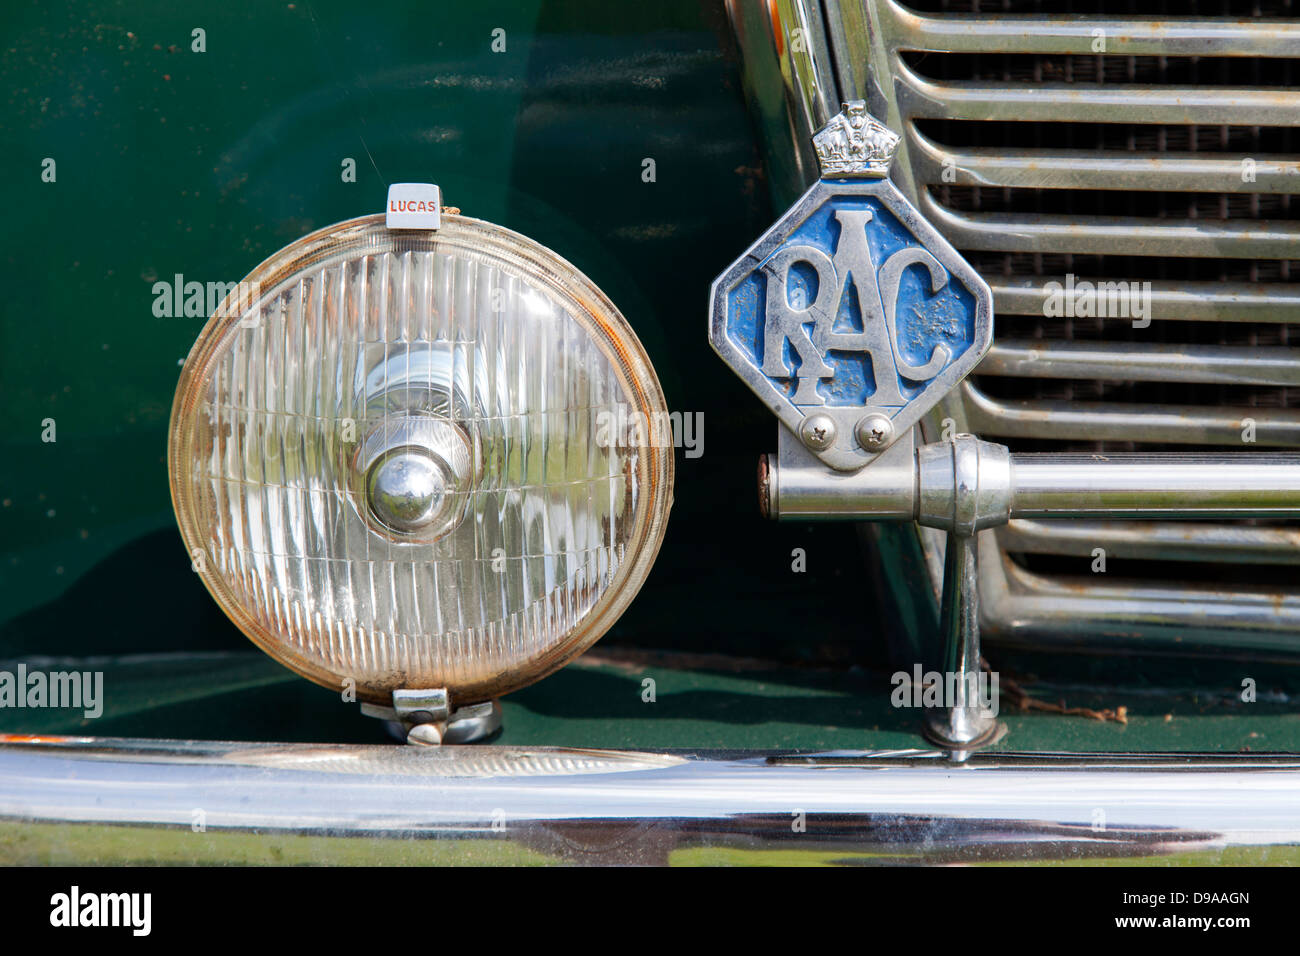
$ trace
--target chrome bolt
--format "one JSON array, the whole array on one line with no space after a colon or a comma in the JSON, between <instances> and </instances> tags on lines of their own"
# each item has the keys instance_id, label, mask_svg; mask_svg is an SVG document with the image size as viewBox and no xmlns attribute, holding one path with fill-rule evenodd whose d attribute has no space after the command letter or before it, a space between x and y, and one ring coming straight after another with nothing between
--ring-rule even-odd
<instances>
[{"instance_id":1,"label":"chrome bolt","mask_svg":"<svg viewBox=\"0 0 1300 956\"><path fill-rule=\"evenodd\" d=\"M882 450L890 444L894 437L894 427L892 421L882 414L871 414L866 416L858 422L855 431L858 441L863 449L874 452Z\"/></svg>"},{"instance_id":2,"label":"chrome bolt","mask_svg":"<svg viewBox=\"0 0 1300 956\"><path fill-rule=\"evenodd\" d=\"M413 725L408 731L407 742L414 745L433 746L441 746L444 736L444 727L437 723L430 722Z\"/></svg>"},{"instance_id":3,"label":"chrome bolt","mask_svg":"<svg viewBox=\"0 0 1300 956\"><path fill-rule=\"evenodd\" d=\"M799 430L800 438L807 447L815 451L825 450L833 444L836 436L836 427L834 421L827 415L818 413L805 418L801 424Z\"/></svg>"}]
</instances>

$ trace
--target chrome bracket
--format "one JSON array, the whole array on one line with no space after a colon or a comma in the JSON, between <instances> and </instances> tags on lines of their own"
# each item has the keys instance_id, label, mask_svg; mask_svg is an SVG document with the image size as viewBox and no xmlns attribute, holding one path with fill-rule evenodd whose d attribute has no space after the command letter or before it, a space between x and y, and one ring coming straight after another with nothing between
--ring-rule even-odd
<instances>
[{"instance_id":1,"label":"chrome bracket","mask_svg":"<svg viewBox=\"0 0 1300 956\"><path fill-rule=\"evenodd\" d=\"M928 713L925 729L931 740L956 750L968 750L997 740L998 725L991 714L981 712L972 690L980 685L980 649L976 536L982 530L1005 525L1011 518L1115 518L1300 517L1300 455L1293 453L1244 453L1220 456L1209 463L1199 456L1174 453L1090 455L1014 454L1006 447L961 434L944 441L916 446L912 436L900 440L870 464L851 474L836 473L812 457L794 435L781 428L777 455L766 455L759 468L761 504L768 517L796 519L909 520L948 533L940 616L946 668L958 691L948 707Z\"/></svg>"},{"instance_id":2,"label":"chrome bracket","mask_svg":"<svg viewBox=\"0 0 1300 956\"><path fill-rule=\"evenodd\" d=\"M491 700L452 709L446 688L412 690L400 689L393 691L391 708L362 702L361 709L365 715L384 720L390 733L399 740L416 745L433 746L477 743L487 739L499 731L502 725L502 709L499 701Z\"/></svg>"},{"instance_id":3,"label":"chrome bracket","mask_svg":"<svg viewBox=\"0 0 1300 956\"><path fill-rule=\"evenodd\" d=\"M944 672L952 676L953 698L948 705L927 710L923 727L930 741L952 750L971 750L991 744L1005 735L1006 728L979 700L976 692L981 668L977 532L1008 521L1012 488L1009 450L968 435L957 435L948 441L917 446L913 432L907 433L869 465L851 476L833 471L812 456L786 427L780 428L777 460L765 455L760 464L760 507L769 517L908 520L947 531L942 597L940 601Z\"/></svg>"},{"instance_id":4,"label":"chrome bracket","mask_svg":"<svg viewBox=\"0 0 1300 956\"><path fill-rule=\"evenodd\" d=\"M947 525L943 584L940 605L940 632L944 647L943 673L959 675L953 683L954 698L949 704L927 710L924 725L925 736L940 746L968 751L990 744L1005 734L1005 726L997 722L996 715L981 704L977 691L981 667L977 532L983 523L1006 521L997 503L1004 499L1000 489L984 487L980 480L980 455L983 444L969 435L956 435L950 442L920 446L917 473L924 473L919 464L921 454L937 460L942 473L949 461L952 479L950 488L930 488L929 501L936 506L927 523ZM950 502L951 515L942 513Z\"/></svg>"}]
</instances>

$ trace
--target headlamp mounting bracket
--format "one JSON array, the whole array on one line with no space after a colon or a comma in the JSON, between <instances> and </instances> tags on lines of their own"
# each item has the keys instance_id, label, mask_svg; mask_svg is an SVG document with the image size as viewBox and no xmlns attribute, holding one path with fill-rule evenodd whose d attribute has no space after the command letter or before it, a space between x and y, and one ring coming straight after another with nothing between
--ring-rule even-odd
<instances>
[{"instance_id":1,"label":"headlamp mounting bracket","mask_svg":"<svg viewBox=\"0 0 1300 956\"><path fill-rule=\"evenodd\" d=\"M502 710L499 700L489 700L452 709L450 696L446 688L428 689L397 689L392 692L392 708L363 702L361 708L363 714L384 720L391 735L404 742L417 745L432 746L479 743L495 735L502 728Z\"/></svg>"}]
</instances>

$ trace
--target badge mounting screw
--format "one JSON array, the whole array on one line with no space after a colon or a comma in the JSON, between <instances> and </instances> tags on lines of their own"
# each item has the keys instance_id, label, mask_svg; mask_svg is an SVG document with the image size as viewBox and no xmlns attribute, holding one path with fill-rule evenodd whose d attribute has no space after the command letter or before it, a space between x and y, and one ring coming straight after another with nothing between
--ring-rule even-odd
<instances>
[{"instance_id":1,"label":"badge mounting screw","mask_svg":"<svg viewBox=\"0 0 1300 956\"><path fill-rule=\"evenodd\" d=\"M869 414L859 421L855 429L857 438L863 449L874 452L882 450L893 442L894 434L894 428L891 420L886 416L879 414Z\"/></svg>"},{"instance_id":2,"label":"badge mounting screw","mask_svg":"<svg viewBox=\"0 0 1300 956\"><path fill-rule=\"evenodd\" d=\"M806 446L813 450L823 450L829 447L834 443L836 436L836 427L834 421L827 415L818 413L807 417L801 423L799 433L801 439Z\"/></svg>"}]
</instances>

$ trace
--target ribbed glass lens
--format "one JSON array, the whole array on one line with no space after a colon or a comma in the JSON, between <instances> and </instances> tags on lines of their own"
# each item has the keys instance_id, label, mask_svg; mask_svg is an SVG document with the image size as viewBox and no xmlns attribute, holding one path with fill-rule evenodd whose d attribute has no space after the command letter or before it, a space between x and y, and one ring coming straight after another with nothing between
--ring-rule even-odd
<instances>
[{"instance_id":1,"label":"ribbed glass lens","mask_svg":"<svg viewBox=\"0 0 1300 956\"><path fill-rule=\"evenodd\" d=\"M170 459L174 503L187 545L214 596L253 640L294 669L328 686L352 677L362 698L385 701L393 688L447 687L458 704L506 692L547 674L600 636L635 595L658 549L671 495L672 451L653 439L668 416L655 374L627 323L589 280L547 250L512 232L475 220L449 215L438 233L389 231L379 217L351 221L304 238L257 268L241 290L248 302L217 311L185 364L173 413Z\"/></svg>"}]
</instances>

